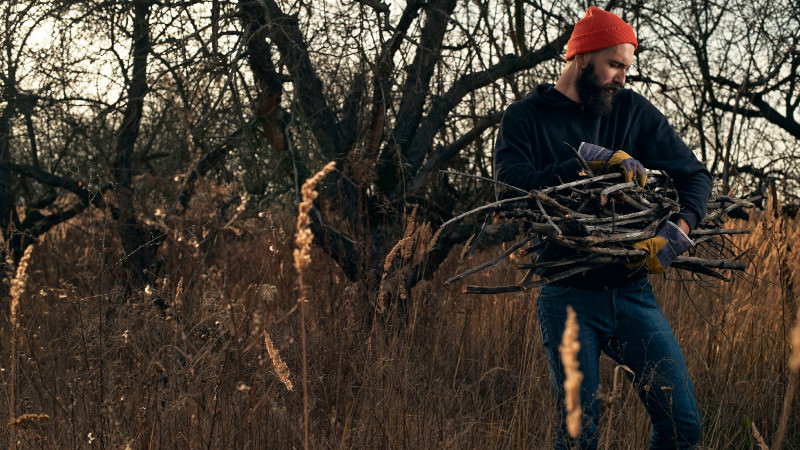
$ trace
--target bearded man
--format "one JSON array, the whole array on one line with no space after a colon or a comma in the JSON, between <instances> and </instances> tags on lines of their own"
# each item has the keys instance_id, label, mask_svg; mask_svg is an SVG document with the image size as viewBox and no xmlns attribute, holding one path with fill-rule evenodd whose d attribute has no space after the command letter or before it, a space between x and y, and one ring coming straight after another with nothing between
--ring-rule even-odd
<instances>
[{"instance_id":1,"label":"bearded man","mask_svg":"<svg viewBox=\"0 0 800 450\"><path fill-rule=\"evenodd\" d=\"M527 97L509 106L504 114L494 151L494 172L497 180L526 190L537 189L576 180L586 174L574 149L591 168L624 173L625 179L646 186L646 168L662 170L671 177L679 196L680 209L659 230L657 236L637 244L649 253L640 265L608 265L542 286L537 299L537 315L557 401L558 423L554 448L596 448L597 440L599 359L601 351L632 370L632 381L653 425L650 448L693 448L701 438L701 421L684 358L668 322L655 300L647 274L666 271L675 257L693 246L688 234L704 217L712 186L712 176L672 128L663 114L641 95L624 86L638 43L633 28L614 14L592 6L576 24L567 45L565 68L555 84L539 84ZM566 433L563 383L565 377L558 349L570 305L577 313L580 347L578 359L583 377L581 388L582 432L576 441Z\"/></svg>"}]
</instances>

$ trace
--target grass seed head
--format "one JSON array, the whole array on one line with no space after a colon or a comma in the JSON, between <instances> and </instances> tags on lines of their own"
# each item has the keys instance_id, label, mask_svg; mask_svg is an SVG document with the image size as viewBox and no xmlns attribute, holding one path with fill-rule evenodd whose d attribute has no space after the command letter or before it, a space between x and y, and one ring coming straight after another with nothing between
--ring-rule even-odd
<instances>
[{"instance_id":1,"label":"grass seed head","mask_svg":"<svg viewBox=\"0 0 800 450\"><path fill-rule=\"evenodd\" d=\"M567 414L567 430L572 437L578 437L581 431L581 420L582 412L580 404L580 389L583 376L579 369L579 363L577 357L580 348L580 344L578 338L579 327L577 321L577 316L574 310L571 306L567 306L567 318L561 344L559 349L565 374L564 388L565 394L565 406Z\"/></svg>"},{"instance_id":2,"label":"grass seed head","mask_svg":"<svg viewBox=\"0 0 800 450\"><path fill-rule=\"evenodd\" d=\"M796 373L800 371L800 309L798 309L797 317L791 335L791 345L792 351L789 360L789 366L791 371Z\"/></svg>"},{"instance_id":3,"label":"grass seed head","mask_svg":"<svg viewBox=\"0 0 800 450\"><path fill-rule=\"evenodd\" d=\"M32 252L33 246L29 245L26 249L17 267L16 274L11 282L10 291L11 298L10 305L10 316L9 318L12 326L17 327L17 314L20 299L25 290L25 286L27 281L27 269Z\"/></svg>"},{"instance_id":4,"label":"grass seed head","mask_svg":"<svg viewBox=\"0 0 800 450\"><path fill-rule=\"evenodd\" d=\"M274 346L268 333L265 330L263 333L265 345L268 353L272 361L275 372L279 379L286 387L289 391L293 391L293 385L290 379L290 371L287 365L282 360L277 349Z\"/></svg>"}]
</instances>

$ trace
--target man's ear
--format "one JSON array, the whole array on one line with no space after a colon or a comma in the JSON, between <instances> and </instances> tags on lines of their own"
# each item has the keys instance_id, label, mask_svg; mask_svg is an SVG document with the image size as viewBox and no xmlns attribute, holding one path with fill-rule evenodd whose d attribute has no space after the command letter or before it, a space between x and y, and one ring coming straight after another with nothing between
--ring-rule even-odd
<instances>
[{"instance_id":1,"label":"man's ear","mask_svg":"<svg viewBox=\"0 0 800 450\"><path fill-rule=\"evenodd\" d=\"M576 54L574 57L575 62L577 67L579 71L581 71L588 65L589 61L589 59L586 53L581 53L583 54Z\"/></svg>"}]
</instances>

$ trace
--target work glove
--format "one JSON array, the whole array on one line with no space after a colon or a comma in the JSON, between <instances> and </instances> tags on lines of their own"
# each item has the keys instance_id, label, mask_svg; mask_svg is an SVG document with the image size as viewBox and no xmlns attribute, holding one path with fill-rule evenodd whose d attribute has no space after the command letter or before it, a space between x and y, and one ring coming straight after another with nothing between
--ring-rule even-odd
<instances>
[{"instance_id":1,"label":"work glove","mask_svg":"<svg viewBox=\"0 0 800 450\"><path fill-rule=\"evenodd\" d=\"M645 187L647 178L645 167L639 161L633 158L623 150L613 151L598 145L582 142L578 151L579 154L593 172L602 173L608 173L614 171L622 172L627 183L635 180L640 187Z\"/></svg>"},{"instance_id":2,"label":"work glove","mask_svg":"<svg viewBox=\"0 0 800 450\"><path fill-rule=\"evenodd\" d=\"M668 269L676 257L693 247L693 243L690 239L679 226L668 220L658 232L656 236L633 244L633 248L646 250L648 254L643 262L645 263L650 273L662 273ZM632 268L642 264L642 260L638 263L629 265Z\"/></svg>"}]
</instances>

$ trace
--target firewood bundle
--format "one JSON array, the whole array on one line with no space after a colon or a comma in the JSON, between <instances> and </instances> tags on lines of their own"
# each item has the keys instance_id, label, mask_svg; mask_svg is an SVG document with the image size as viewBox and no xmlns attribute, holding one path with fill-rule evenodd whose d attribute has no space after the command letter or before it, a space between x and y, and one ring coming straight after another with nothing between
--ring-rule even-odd
<instances>
[{"instance_id":1,"label":"firewood bundle","mask_svg":"<svg viewBox=\"0 0 800 450\"><path fill-rule=\"evenodd\" d=\"M597 176L529 192L491 180L503 194L503 199L468 211L444 223L442 227L475 214L488 214L506 223L518 226L518 241L496 257L449 279L446 283L452 283L494 265L516 253L528 262L517 265L525 274L515 285L491 287L466 286L465 293L494 293L511 292L538 287L608 264L624 264L634 266L643 262L647 251L631 247L636 242L654 237L662 224L680 209L677 194L667 177L652 173L644 189L633 182L621 182L621 175L616 173ZM707 203L707 216L689 235L696 246L687 254L677 257L670 267L701 275L730 280L725 271L743 271L746 266L739 258L741 251L731 240L730 235L749 233L748 229L725 229L724 224L730 214L752 208L754 199L740 199L724 196L715 196Z\"/></svg>"}]
</instances>

